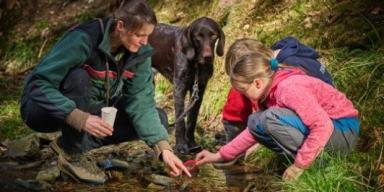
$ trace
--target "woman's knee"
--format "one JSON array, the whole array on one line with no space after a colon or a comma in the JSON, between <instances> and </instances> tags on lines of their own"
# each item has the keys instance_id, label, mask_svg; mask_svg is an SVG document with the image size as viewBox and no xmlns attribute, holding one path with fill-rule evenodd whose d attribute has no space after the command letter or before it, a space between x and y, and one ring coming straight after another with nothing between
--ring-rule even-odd
<instances>
[{"instance_id":1,"label":"woman's knee","mask_svg":"<svg viewBox=\"0 0 384 192\"><path fill-rule=\"evenodd\" d=\"M87 71L81 68L77 68L70 71L69 72L64 79L62 83L60 88L61 92L65 95L76 95L89 94L89 90L91 86L90 77Z\"/></svg>"},{"instance_id":2,"label":"woman's knee","mask_svg":"<svg viewBox=\"0 0 384 192\"><path fill-rule=\"evenodd\" d=\"M56 119L52 117L43 109L31 101L26 101L20 109L21 116L24 122L27 126L35 131L40 132L45 132L43 133L49 132L53 132L58 131L59 127L59 120Z\"/></svg>"}]
</instances>

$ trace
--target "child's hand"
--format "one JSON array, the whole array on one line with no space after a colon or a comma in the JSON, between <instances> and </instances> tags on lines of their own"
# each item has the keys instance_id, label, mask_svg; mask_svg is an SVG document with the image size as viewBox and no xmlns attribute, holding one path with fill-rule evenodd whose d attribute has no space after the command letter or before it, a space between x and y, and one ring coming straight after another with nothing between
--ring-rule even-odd
<instances>
[{"instance_id":1,"label":"child's hand","mask_svg":"<svg viewBox=\"0 0 384 192\"><path fill-rule=\"evenodd\" d=\"M222 160L221 155L218 153L212 153L206 150L204 150L197 154L195 160L196 160L196 164L197 166L202 164L216 162Z\"/></svg>"},{"instance_id":2,"label":"child's hand","mask_svg":"<svg viewBox=\"0 0 384 192\"><path fill-rule=\"evenodd\" d=\"M285 181L294 181L298 179L304 171L305 170L298 167L293 164L292 165L288 167L285 171L283 175L283 178L281 178Z\"/></svg>"}]
</instances>

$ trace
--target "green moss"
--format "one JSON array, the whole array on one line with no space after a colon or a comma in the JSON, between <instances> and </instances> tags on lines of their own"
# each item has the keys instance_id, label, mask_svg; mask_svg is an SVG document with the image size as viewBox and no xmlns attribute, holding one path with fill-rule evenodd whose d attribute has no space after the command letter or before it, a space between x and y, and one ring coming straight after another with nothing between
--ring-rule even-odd
<instances>
[{"instance_id":1,"label":"green moss","mask_svg":"<svg viewBox=\"0 0 384 192\"><path fill-rule=\"evenodd\" d=\"M0 81L0 89L2 90L0 93L0 140L7 138L12 139L19 138L24 136L32 132L23 122L20 116L19 111L19 98L21 94L21 87L24 82L7 78L2 78Z\"/></svg>"},{"instance_id":2,"label":"green moss","mask_svg":"<svg viewBox=\"0 0 384 192\"><path fill-rule=\"evenodd\" d=\"M40 45L39 42L31 40L32 41L28 41L18 42L10 44L6 44L7 48L6 53L4 56L4 59L0 64L6 68L6 70L12 73L18 73L18 72L30 67L36 63L37 58L38 46Z\"/></svg>"},{"instance_id":3,"label":"green moss","mask_svg":"<svg viewBox=\"0 0 384 192\"><path fill-rule=\"evenodd\" d=\"M40 31L48 27L49 27L49 22L46 20L41 20L35 23L35 27Z\"/></svg>"},{"instance_id":4,"label":"green moss","mask_svg":"<svg viewBox=\"0 0 384 192\"><path fill-rule=\"evenodd\" d=\"M7 138L11 139L20 138L33 132L33 131L26 126L23 122L20 116L19 111L19 104L17 101L13 100L12 101L8 101L4 102L0 105L0 139L3 138Z\"/></svg>"}]
</instances>

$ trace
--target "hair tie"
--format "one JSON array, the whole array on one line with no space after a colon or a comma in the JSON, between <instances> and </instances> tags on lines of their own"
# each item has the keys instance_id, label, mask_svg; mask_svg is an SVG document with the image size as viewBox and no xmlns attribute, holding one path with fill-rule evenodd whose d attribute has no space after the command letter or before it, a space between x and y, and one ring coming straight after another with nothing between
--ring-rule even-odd
<instances>
[{"instance_id":1,"label":"hair tie","mask_svg":"<svg viewBox=\"0 0 384 192\"><path fill-rule=\"evenodd\" d=\"M277 59L276 58L272 58L271 60L270 58L269 64L271 65L271 69L274 71L276 71L278 69L278 65L279 63Z\"/></svg>"}]
</instances>

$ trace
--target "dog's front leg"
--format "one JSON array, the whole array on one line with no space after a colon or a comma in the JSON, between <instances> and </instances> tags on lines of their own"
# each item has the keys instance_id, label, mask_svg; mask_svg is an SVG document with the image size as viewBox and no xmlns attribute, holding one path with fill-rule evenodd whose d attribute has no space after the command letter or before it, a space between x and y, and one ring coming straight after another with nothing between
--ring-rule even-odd
<instances>
[{"instance_id":1,"label":"dog's front leg","mask_svg":"<svg viewBox=\"0 0 384 192\"><path fill-rule=\"evenodd\" d=\"M188 116L186 126L186 138L190 152L198 152L201 150L201 146L196 144L194 134L197 122L197 120L199 112L205 91L208 81L212 75L213 73L213 65L203 66L199 66L198 70L198 98L199 98L188 113ZM193 92L193 88L192 86L190 91L191 93ZM191 98L190 101L191 101L195 98Z\"/></svg>"},{"instance_id":2,"label":"dog's front leg","mask_svg":"<svg viewBox=\"0 0 384 192\"><path fill-rule=\"evenodd\" d=\"M197 144L196 143L194 134L200 107L202 102L204 91L206 87L206 84L200 84L199 82L198 88L199 92L198 93L198 100L196 100L192 108L189 110L187 118L186 129L186 133L185 138L187 142L189 151L195 153L201 151L201 146ZM194 98L190 98L190 101L194 102L193 101ZM191 89L191 93L193 92Z\"/></svg>"},{"instance_id":3,"label":"dog's front leg","mask_svg":"<svg viewBox=\"0 0 384 192\"><path fill-rule=\"evenodd\" d=\"M179 62L174 75L175 75L173 79L174 88L173 92L175 112L175 118L176 120L175 125L176 151L182 154L186 154L189 152L188 149L187 141L185 139L185 135L186 133L184 117L180 117L183 115L185 107L185 102L184 104L186 94L188 89L188 72L186 63L183 62Z\"/></svg>"},{"instance_id":4,"label":"dog's front leg","mask_svg":"<svg viewBox=\"0 0 384 192\"><path fill-rule=\"evenodd\" d=\"M183 117L181 117L184 111L184 103L186 92L185 86L175 83L174 88L173 94L175 103L174 102L175 112L175 120L176 118L175 127L176 148L177 153L178 152L184 154L188 153L188 147L187 143L184 138L185 134L185 122Z\"/></svg>"}]
</instances>

